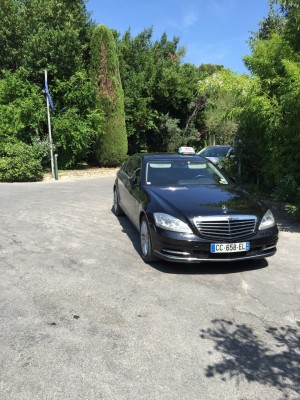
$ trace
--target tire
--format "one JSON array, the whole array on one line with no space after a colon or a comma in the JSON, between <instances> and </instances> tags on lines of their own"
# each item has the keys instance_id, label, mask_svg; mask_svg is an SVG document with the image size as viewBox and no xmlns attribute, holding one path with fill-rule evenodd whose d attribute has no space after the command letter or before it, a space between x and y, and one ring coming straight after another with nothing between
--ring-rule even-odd
<instances>
[{"instance_id":1,"label":"tire","mask_svg":"<svg viewBox=\"0 0 300 400\"><path fill-rule=\"evenodd\" d=\"M118 192L116 188L114 188L113 203L113 209L114 213L116 216L120 216L124 215L124 213L119 203L119 197Z\"/></svg>"},{"instance_id":2,"label":"tire","mask_svg":"<svg viewBox=\"0 0 300 400\"><path fill-rule=\"evenodd\" d=\"M153 251L151 237L148 222L145 216L143 216L141 221L140 228L140 238L141 252L143 260L148 263L157 261L157 257L153 256Z\"/></svg>"}]
</instances>

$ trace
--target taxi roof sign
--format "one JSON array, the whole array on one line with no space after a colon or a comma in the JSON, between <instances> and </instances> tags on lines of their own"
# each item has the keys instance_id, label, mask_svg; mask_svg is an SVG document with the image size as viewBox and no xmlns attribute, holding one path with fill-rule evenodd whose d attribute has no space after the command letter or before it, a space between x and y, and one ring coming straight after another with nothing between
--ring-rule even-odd
<instances>
[{"instance_id":1,"label":"taxi roof sign","mask_svg":"<svg viewBox=\"0 0 300 400\"><path fill-rule=\"evenodd\" d=\"M190 147L183 146L178 149L178 153L182 155L195 155L195 152L193 148L191 147Z\"/></svg>"}]
</instances>

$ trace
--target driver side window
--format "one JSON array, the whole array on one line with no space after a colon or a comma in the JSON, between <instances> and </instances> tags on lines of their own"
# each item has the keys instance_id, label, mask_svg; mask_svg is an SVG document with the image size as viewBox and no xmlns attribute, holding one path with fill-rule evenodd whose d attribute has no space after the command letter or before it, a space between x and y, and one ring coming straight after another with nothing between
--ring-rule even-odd
<instances>
[{"instance_id":1,"label":"driver side window","mask_svg":"<svg viewBox=\"0 0 300 400\"><path fill-rule=\"evenodd\" d=\"M136 175L138 183L140 181L141 173L141 161L140 157L136 156L132 156L128 161L124 169L124 171L127 175L130 179L131 178L135 175Z\"/></svg>"}]
</instances>

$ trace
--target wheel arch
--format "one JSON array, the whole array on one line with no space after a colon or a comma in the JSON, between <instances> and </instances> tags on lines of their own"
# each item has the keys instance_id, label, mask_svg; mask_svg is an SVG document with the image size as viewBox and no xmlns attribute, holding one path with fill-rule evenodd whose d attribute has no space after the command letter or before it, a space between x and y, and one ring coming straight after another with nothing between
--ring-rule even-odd
<instances>
[{"instance_id":1,"label":"wheel arch","mask_svg":"<svg viewBox=\"0 0 300 400\"><path fill-rule=\"evenodd\" d=\"M143 209L140 213L139 218L139 227L141 226L141 222L143 217L145 217L147 220L148 222L148 218L146 213Z\"/></svg>"}]
</instances>

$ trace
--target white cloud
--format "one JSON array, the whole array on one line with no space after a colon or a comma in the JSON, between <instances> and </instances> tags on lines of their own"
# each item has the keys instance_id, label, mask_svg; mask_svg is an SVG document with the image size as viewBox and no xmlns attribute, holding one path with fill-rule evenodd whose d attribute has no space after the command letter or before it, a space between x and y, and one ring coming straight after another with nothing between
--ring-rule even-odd
<instances>
[{"instance_id":1,"label":"white cloud","mask_svg":"<svg viewBox=\"0 0 300 400\"><path fill-rule=\"evenodd\" d=\"M225 19L234 12L235 8L236 1L234 0L208 0L206 4L207 10L213 15L217 18L223 20Z\"/></svg>"},{"instance_id":2,"label":"white cloud","mask_svg":"<svg viewBox=\"0 0 300 400\"><path fill-rule=\"evenodd\" d=\"M187 10L183 10L185 11L181 13L177 13L177 17L173 16L173 19L169 18L164 22L175 31L180 32L178 33L183 33L192 28L198 21L198 12L192 8L191 7Z\"/></svg>"},{"instance_id":3,"label":"white cloud","mask_svg":"<svg viewBox=\"0 0 300 400\"><path fill-rule=\"evenodd\" d=\"M184 15L183 20L183 27L186 28L193 26L197 21L198 19L198 15L196 11L190 10Z\"/></svg>"}]
</instances>

